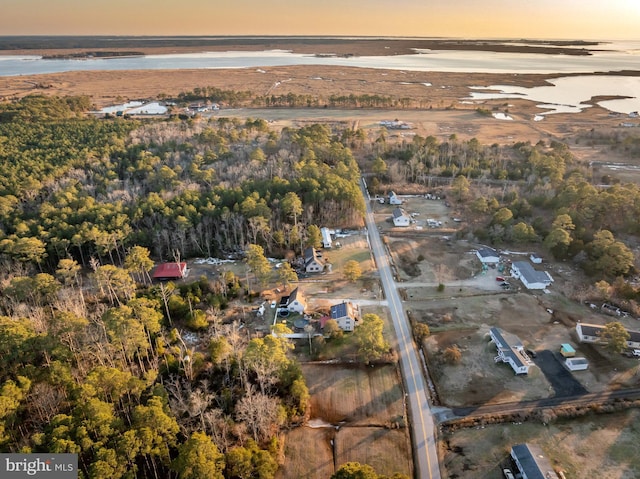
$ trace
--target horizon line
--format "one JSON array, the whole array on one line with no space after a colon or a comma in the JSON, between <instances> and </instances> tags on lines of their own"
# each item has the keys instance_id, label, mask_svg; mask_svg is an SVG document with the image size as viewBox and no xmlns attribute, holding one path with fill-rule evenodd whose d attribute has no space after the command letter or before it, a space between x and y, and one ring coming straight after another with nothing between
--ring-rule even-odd
<instances>
[{"instance_id":1,"label":"horizon line","mask_svg":"<svg viewBox=\"0 0 640 479\"><path fill-rule=\"evenodd\" d=\"M214 38L219 39L232 38L271 39L278 38L331 39L414 40L432 40L499 41L546 41L588 43L595 43L617 41L640 41L640 37L636 39L620 38L601 38L583 39L564 37L492 37L480 36L476 37L460 36L412 36L390 35L358 35L340 34L314 35L292 34L232 34L226 35L192 34L188 35L170 34L69 34L25 34L0 35L0 38L124 38L174 38L179 39Z\"/></svg>"}]
</instances>

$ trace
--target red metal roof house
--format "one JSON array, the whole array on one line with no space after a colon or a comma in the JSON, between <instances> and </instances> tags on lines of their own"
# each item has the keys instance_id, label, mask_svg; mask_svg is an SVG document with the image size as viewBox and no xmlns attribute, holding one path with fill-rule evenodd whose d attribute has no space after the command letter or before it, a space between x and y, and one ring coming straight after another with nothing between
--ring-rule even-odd
<instances>
[{"instance_id":1,"label":"red metal roof house","mask_svg":"<svg viewBox=\"0 0 640 479\"><path fill-rule=\"evenodd\" d=\"M152 278L158 280L169 280L182 279L188 275L187 264L186 262L177 263L174 262L170 263L162 263L158 265L153 273Z\"/></svg>"}]
</instances>

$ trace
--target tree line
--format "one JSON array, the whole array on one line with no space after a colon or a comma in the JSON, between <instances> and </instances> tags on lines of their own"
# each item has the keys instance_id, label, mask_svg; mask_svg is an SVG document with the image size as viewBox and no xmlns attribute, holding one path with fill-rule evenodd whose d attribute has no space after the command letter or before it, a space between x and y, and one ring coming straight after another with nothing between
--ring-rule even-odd
<instances>
[{"instance_id":1,"label":"tree line","mask_svg":"<svg viewBox=\"0 0 640 479\"><path fill-rule=\"evenodd\" d=\"M73 118L61 120L56 118L34 122L14 121L0 124L0 172L1 210L0 251L9 259L53 270L60 259L71 257L86 267L93 256L101 263L121 264L127 249L136 245L148 247L157 259L172 259L176 249L184 256L223 254L243 249L247 243L261 244L269 254L288 250L301 251L313 235L308 228L318 225L353 227L360 224L364 204L358 187L359 167L351 152L328 127L319 125L277 132L269 131L264 120L237 121L223 118L209 121L155 121L144 123L121 119L104 120Z\"/></svg>"}]
</instances>

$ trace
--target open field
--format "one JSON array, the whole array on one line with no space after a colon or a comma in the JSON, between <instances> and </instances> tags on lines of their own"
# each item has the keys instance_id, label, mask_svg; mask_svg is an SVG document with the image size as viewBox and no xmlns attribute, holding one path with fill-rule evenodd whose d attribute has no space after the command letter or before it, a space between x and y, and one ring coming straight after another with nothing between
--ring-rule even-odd
<instances>
[{"instance_id":1,"label":"open field","mask_svg":"<svg viewBox=\"0 0 640 479\"><path fill-rule=\"evenodd\" d=\"M411 476L412 466L410 438L406 424L406 415L400 379L396 366L390 365L372 367L306 363L301 366L311 394L310 423L313 427L305 426L297 428L288 433L285 440L285 453L287 460L278 477L327 478L334 472L334 462L337 467L346 462L355 461L371 464L380 473L402 472Z\"/></svg>"},{"instance_id":2,"label":"open field","mask_svg":"<svg viewBox=\"0 0 640 479\"><path fill-rule=\"evenodd\" d=\"M527 442L539 445L557 470L562 470L567 478L634 479L640 476L640 410L630 410L624 412L584 417L545 425L534 423L503 424L487 426L481 429L465 429L444 433L441 439L445 465L450 479L499 479L503 477L501 470L507 463L511 445Z\"/></svg>"},{"instance_id":3,"label":"open field","mask_svg":"<svg viewBox=\"0 0 640 479\"><path fill-rule=\"evenodd\" d=\"M13 77L0 77L0 98L17 98L30 94L89 95L97 108L135 99L157 99L160 95L174 96L198 87L215 87L226 90L249 91L257 95L286 95L291 93L319 98L323 107L331 95L376 95L410 99L420 107L402 110L341 109L315 108L230 109L224 104L216 116L265 118L274 121L272 127L297 125L301 122L342 121L366 129L379 130L379 120L394 119L412 123L414 129L403 132L392 132L389 136L432 135L444 140L454 133L461 139L478 138L481 142L507 144L517 141L532 141L567 138L579 132L589 130L596 124L600 129L617 127L621 119L609 116L607 111L596 105L580 113L548 115L544 121L533 121L534 116L542 112L534 102L523 100L488 100L483 103L463 103L471 92L470 86L501 84L527 86L543 85L553 75L520 75L473 73L416 72L344 67L305 66L289 66L260 69L121 71L74 72ZM508 112L514 121L504 121L475 113L477 107L498 112Z\"/></svg>"}]
</instances>

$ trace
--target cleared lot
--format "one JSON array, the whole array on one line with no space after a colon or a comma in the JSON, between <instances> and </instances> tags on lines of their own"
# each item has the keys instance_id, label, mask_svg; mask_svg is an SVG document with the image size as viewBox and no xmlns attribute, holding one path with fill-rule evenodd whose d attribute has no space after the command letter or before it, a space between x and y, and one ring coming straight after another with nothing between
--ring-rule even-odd
<instances>
[{"instance_id":1,"label":"cleared lot","mask_svg":"<svg viewBox=\"0 0 640 479\"><path fill-rule=\"evenodd\" d=\"M391 475L398 472L412 476L413 472L411 447L404 404L404 396L396 365L387 365L372 367L329 364L303 364L302 368L311 395L310 406L311 427L299 427L288 433L285 439L286 464L278 474L278 478L328 478L334 472L334 463L337 468L345 462L356 461L372 465L378 473Z\"/></svg>"}]
</instances>

